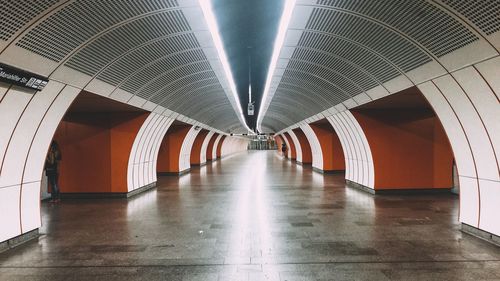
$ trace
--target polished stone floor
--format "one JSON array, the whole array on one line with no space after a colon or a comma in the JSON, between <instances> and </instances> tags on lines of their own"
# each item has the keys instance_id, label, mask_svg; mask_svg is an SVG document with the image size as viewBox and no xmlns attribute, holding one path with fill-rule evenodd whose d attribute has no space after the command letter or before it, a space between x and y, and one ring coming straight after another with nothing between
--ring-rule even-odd
<instances>
[{"instance_id":1,"label":"polished stone floor","mask_svg":"<svg viewBox=\"0 0 500 281\"><path fill-rule=\"evenodd\" d=\"M344 186L343 175L324 175L312 172L310 167L302 167L283 160L273 152L251 152L239 154L194 170L189 174L179 177L163 177L159 179L159 187L129 200L67 200L58 205L42 204L43 224L40 239L0 255L0 280L264 280L500 280L500 248L458 231L458 197L450 195L375 196Z\"/></svg>"}]
</instances>

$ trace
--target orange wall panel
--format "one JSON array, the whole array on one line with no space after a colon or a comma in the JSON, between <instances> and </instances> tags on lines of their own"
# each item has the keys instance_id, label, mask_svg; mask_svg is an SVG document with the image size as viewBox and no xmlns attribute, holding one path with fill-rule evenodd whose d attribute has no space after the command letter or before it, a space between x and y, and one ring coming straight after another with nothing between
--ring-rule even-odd
<instances>
[{"instance_id":1,"label":"orange wall panel","mask_svg":"<svg viewBox=\"0 0 500 281\"><path fill-rule=\"evenodd\" d=\"M216 140L219 135L220 134L214 133L209 141L208 145L207 146L206 157L207 161L211 161L213 157L213 151L214 145Z\"/></svg>"},{"instance_id":2,"label":"orange wall panel","mask_svg":"<svg viewBox=\"0 0 500 281\"><path fill-rule=\"evenodd\" d=\"M182 145L185 138L191 127L191 125L185 124L173 124L168 130L161 144L158 157L157 166L157 172L162 173L176 173L180 172L179 166L179 162Z\"/></svg>"},{"instance_id":3,"label":"orange wall panel","mask_svg":"<svg viewBox=\"0 0 500 281\"><path fill-rule=\"evenodd\" d=\"M63 193L92 193L127 192L127 171L130 152L136 136L142 124L147 117L148 113L104 113L82 114L75 113L67 115L60 124L53 139L59 143L62 155L62 160L60 164L60 171L59 184Z\"/></svg>"},{"instance_id":4,"label":"orange wall panel","mask_svg":"<svg viewBox=\"0 0 500 281\"><path fill-rule=\"evenodd\" d=\"M290 146L286 149L290 149L291 155L291 159L296 159L296 150L295 145L291 137L288 133L285 132L283 135L284 135L288 142Z\"/></svg>"},{"instance_id":5,"label":"orange wall panel","mask_svg":"<svg viewBox=\"0 0 500 281\"><path fill-rule=\"evenodd\" d=\"M127 192L127 175L128 163L132 147L139 130L149 114L147 113L138 115L134 113L122 113L118 114L113 114L111 118L111 158L112 162L111 169L111 192Z\"/></svg>"},{"instance_id":6,"label":"orange wall panel","mask_svg":"<svg viewBox=\"0 0 500 281\"><path fill-rule=\"evenodd\" d=\"M276 136L274 137L277 148L277 151L281 153L282 153L281 148L282 150L282 145L284 142L284 141L281 136Z\"/></svg>"},{"instance_id":7,"label":"orange wall panel","mask_svg":"<svg viewBox=\"0 0 500 281\"><path fill-rule=\"evenodd\" d=\"M317 137L320 144L322 150L323 160L323 170L328 171L334 171L345 170L345 159L343 150L341 145L340 140L334 130L329 123L314 123L309 125L314 132Z\"/></svg>"},{"instance_id":8,"label":"orange wall panel","mask_svg":"<svg viewBox=\"0 0 500 281\"><path fill-rule=\"evenodd\" d=\"M375 173L375 189L407 189L430 188L450 188L452 184L452 172L453 154L444 131L438 119L430 109L364 109L362 110L353 110L353 114L361 126L368 140L373 158Z\"/></svg>"},{"instance_id":9,"label":"orange wall panel","mask_svg":"<svg viewBox=\"0 0 500 281\"><path fill-rule=\"evenodd\" d=\"M225 135L221 137L217 146L216 155L217 158L221 158L222 154L221 151L222 153L222 145L225 139L226 139L226 135Z\"/></svg>"},{"instance_id":10,"label":"orange wall panel","mask_svg":"<svg viewBox=\"0 0 500 281\"><path fill-rule=\"evenodd\" d=\"M201 156L200 158L201 150L202 146L205 139L209 132L210 131L206 130L202 129L198 134L195 139L193 143L193 145L191 149L190 160L190 164L193 165L200 165L201 163Z\"/></svg>"},{"instance_id":11,"label":"orange wall panel","mask_svg":"<svg viewBox=\"0 0 500 281\"><path fill-rule=\"evenodd\" d=\"M312 153L311 148L306 136L300 128L298 128L293 130L300 144L302 153L302 163L305 164L311 164L312 162Z\"/></svg>"}]
</instances>

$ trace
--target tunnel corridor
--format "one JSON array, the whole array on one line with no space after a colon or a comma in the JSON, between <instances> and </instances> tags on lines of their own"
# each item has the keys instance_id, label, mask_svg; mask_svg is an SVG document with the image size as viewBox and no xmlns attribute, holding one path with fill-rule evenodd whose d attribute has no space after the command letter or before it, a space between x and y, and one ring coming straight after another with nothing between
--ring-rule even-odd
<instances>
[{"instance_id":1,"label":"tunnel corridor","mask_svg":"<svg viewBox=\"0 0 500 281\"><path fill-rule=\"evenodd\" d=\"M330 280L500 280L500 0L18 0L0 0L0 280L229 280L325 281Z\"/></svg>"}]
</instances>

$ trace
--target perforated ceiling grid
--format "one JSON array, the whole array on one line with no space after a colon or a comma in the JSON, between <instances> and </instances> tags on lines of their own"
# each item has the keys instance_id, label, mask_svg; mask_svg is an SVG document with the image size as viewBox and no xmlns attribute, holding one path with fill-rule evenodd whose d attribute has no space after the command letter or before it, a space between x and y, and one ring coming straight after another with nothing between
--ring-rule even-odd
<instances>
[{"instance_id":1,"label":"perforated ceiling grid","mask_svg":"<svg viewBox=\"0 0 500 281\"><path fill-rule=\"evenodd\" d=\"M327 68L312 64L302 61L291 60L288 65L288 68L291 69L296 70L303 74L308 75L334 85L346 93L347 96L351 97L358 94L362 92L363 90L349 79L342 75L337 72Z\"/></svg>"},{"instance_id":2,"label":"perforated ceiling grid","mask_svg":"<svg viewBox=\"0 0 500 281\"><path fill-rule=\"evenodd\" d=\"M357 43L359 43L381 54L399 66L402 70L407 71L411 70L432 60L420 49L398 34L382 26L361 17L351 15L333 10L315 8L305 29L319 31L349 39Z\"/></svg>"},{"instance_id":3,"label":"perforated ceiling grid","mask_svg":"<svg viewBox=\"0 0 500 281\"><path fill-rule=\"evenodd\" d=\"M321 103L328 103L328 101L323 100L323 98L314 96L310 94L304 94L304 89L293 85L282 82L279 88L276 93L277 96L279 94L280 104L286 104L290 106L290 108L298 109L305 112L314 111L318 102L318 98ZM276 105L274 103L270 105ZM290 112L290 110L287 111Z\"/></svg>"},{"instance_id":4,"label":"perforated ceiling grid","mask_svg":"<svg viewBox=\"0 0 500 281\"><path fill-rule=\"evenodd\" d=\"M341 89L338 85L333 83L333 81L328 81L327 79L303 72L300 72L291 68L286 70L283 76L282 81L292 83L297 83L303 85L305 88L310 89L310 92L323 96L327 100L329 101L331 105L335 105L336 103L341 102L351 97Z\"/></svg>"},{"instance_id":5,"label":"perforated ceiling grid","mask_svg":"<svg viewBox=\"0 0 500 281\"><path fill-rule=\"evenodd\" d=\"M298 44L299 48L296 49L292 57L293 58L302 59L306 59L311 56L315 55L319 56L318 59L322 59L331 56L339 56L360 66L376 77L380 82L385 82L400 75L397 69L387 61L379 54L361 45L356 44L346 39L330 36L326 34L322 34L311 32L304 32ZM304 49L308 51L301 52L300 49ZM318 63L322 63L324 61L318 61Z\"/></svg>"},{"instance_id":6,"label":"perforated ceiling grid","mask_svg":"<svg viewBox=\"0 0 500 281\"><path fill-rule=\"evenodd\" d=\"M319 69L324 68L330 71L337 71L348 77L358 85L365 90L368 90L378 85L376 80L360 66L355 64L351 61L347 61L346 59L331 53L321 52L309 49L304 49L300 48L297 49L293 59L298 61L305 62L315 66L315 69L318 69L315 73L321 73Z\"/></svg>"},{"instance_id":7,"label":"perforated ceiling grid","mask_svg":"<svg viewBox=\"0 0 500 281\"><path fill-rule=\"evenodd\" d=\"M208 106L201 108L193 108L189 111L197 111L193 114L193 118L197 118L202 119L204 123L210 123L221 124L222 127L228 128L235 125L234 119L232 120L233 116L226 111L227 108L231 108L231 104L228 102L219 102L221 103L212 104Z\"/></svg>"},{"instance_id":8,"label":"perforated ceiling grid","mask_svg":"<svg viewBox=\"0 0 500 281\"><path fill-rule=\"evenodd\" d=\"M318 0L280 81L262 124L282 129L278 123L282 122L288 126L305 119L385 82L395 78L402 74L432 61L432 55L440 57L476 41L478 37L459 21L429 2L421 0L409 1L398 1L397 5L392 1ZM286 104L290 108L286 110L276 104ZM311 97L314 101L306 100L303 96ZM300 105L292 102L290 100L300 101ZM301 105L309 110L300 109Z\"/></svg>"},{"instance_id":9,"label":"perforated ceiling grid","mask_svg":"<svg viewBox=\"0 0 500 281\"><path fill-rule=\"evenodd\" d=\"M156 93L150 96L150 101L169 107L168 102L168 98L181 98L181 95L191 91L191 90L205 86L209 84L217 84L219 83L218 79L212 71L205 71L207 72L196 73L186 77L180 79L159 89Z\"/></svg>"},{"instance_id":10,"label":"perforated ceiling grid","mask_svg":"<svg viewBox=\"0 0 500 281\"><path fill-rule=\"evenodd\" d=\"M191 83L186 85L180 89L178 93L174 96L169 93L166 93L165 98L162 102L170 105L176 108L180 108L184 109L183 106L199 105L203 107L212 102L217 102L216 95L211 95L214 93L221 93L223 89L217 79L205 74L204 74L207 78L203 79L203 81L196 81L190 80ZM200 103L198 99L200 95L205 95L203 102Z\"/></svg>"},{"instance_id":11,"label":"perforated ceiling grid","mask_svg":"<svg viewBox=\"0 0 500 281\"><path fill-rule=\"evenodd\" d=\"M116 1L87 0L85 1L75 1L49 17L39 24L23 37L16 45L47 58L58 62L73 50L93 36L116 24L136 16L146 13L164 9L172 8L177 6L177 0L150 0Z\"/></svg>"},{"instance_id":12,"label":"perforated ceiling grid","mask_svg":"<svg viewBox=\"0 0 500 281\"><path fill-rule=\"evenodd\" d=\"M210 85L192 90L189 94L184 93L184 98L173 101L172 104L175 108L179 108L182 112L188 112L194 116L208 106L214 103L221 102L213 98L213 93L218 93L223 91L222 87L218 83ZM219 114L224 114L224 112L219 112ZM199 102L202 100L203 98L203 102Z\"/></svg>"},{"instance_id":13,"label":"perforated ceiling grid","mask_svg":"<svg viewBox=\"0 0 500 281\"><path fill-rule=\"evenodd\" d=\"M144 87L147 87L148 83L156 81L162 75L169 75L173 71L183 71L178 69L186 65L192 64L193 62L199 62L206 59L206 58L202 50L198 49L196 50L191 50L167 55L166 57L159 57L160 59L148 65L131 76L126 79L120 87L124 90L133 93L135 93Z\"/></svg>"},{"instance_id":14,"label":"perforated ceiling grid","mask_svg":"<svg viewBox=\"0 0 500 281\"><path fill-rule=\"evenodd\" d=\"M171 71L157 77L151 79L151 83L146 84L146 85L134 94L147 99L157 100L153 96L164 94L160 92L176 91L177 87L182 86L189 83L195 79L202 79L207 77L211 78L216 76L210 68L205 67L205 63L200 63L202 64L189 65L178 68L174 71ZM190 72L196 69L201 71Z\"/></svg>"},{"instance_id":15,"label":"perforated ceiling grid","mask_svg":"<svg viewBox=\"0 0 500 281\"><path fill-rule=\"evenodd\" d=\"M473 0L475 1L467 0L440 0L451 7L463 15L482 30L482 31L488 35L490 35L500 30L500 1L496 0Z\"/></svg>"},{"instance_id":16,"label":"perforated ceiling grid","mask_svg":"<svg viewBox=\"0 0 500 281\"><path fill-rule=\"evenodd\" d=\"M141 97L211 126L225 130L218 119L213 116L214 112L206 112L202 114L207 102L222 105L217 108L223 111L224 123L233 126L240 126L238 119L218 79L177 2L173 0L150 0L118 1L85 0L73 2L43 21L22 38L16 45L58 62L66 58L65 65L78 71L137 95ZM216 119L218 123L207 122Z\"/></svg>"},{"instance_id":17,"label":"perforated ceiling grid","mask_svg":"<svg viewBox=\"0 0 500 281\"><path fill-rule=\"evenodd\" d=\"M190 29L181 11L176 10L141 18L120 26L101 36L99 38L83 48L69 59L66 65L81 72L92 76L105 66L121 55L146 43L162 37L181 32L188 32ZM173 43L183 44L175 47L178 50L191 48L196 45L196 42L186 42L178 41Z\"/></svg>"},{"instance_id":18,"label":"perforated ceiling grid","mask_svg":"<svg viewBox=\"0 0 500 281\"><path fill-rule=\"evenodd\" d=\"M193 80L189 77L191 76L200 78L203 77L214 77L212 70L209 63L204 61L193 64L188 64L178 68L169 71L165 69L165 73L161 75L156 78L151 79L149 84L135 94L142 97L148 99L152 97L160 91L173 91L177 88L174 87L182 86L184 83L188 83Z\"/></svg>"},{"instance_id":19,"label":"perforated ceiling grid","mask_svg":"<svg viewBox=\"0 0 500 281\"><path fill-rule=\"evenodd\" d=\"M0 26L3 26L0 30L0 39L5 41L10 39L11 36L15 34L18 30L45 10L59 1L57 0L5 0L1 2L0 15Z\"/></svg>"},{"instance_id":20,"label":"perforated ceiling grid","mask_svg":"<svg viewBox=\"0 0 500 281\"><path fill-rule=\"evenodd\" d=\"M341 0L318 0L318 5L324 5L348 11L362 14L364 16L373 18L386 24L398 30L419 42L434 54L439 57L444 55L478 40L478 37L470 31L458 21L437 7L424 0L398 1L396 5L393 1L363 1ZM476 3L482 1L470 1L464 0L460 2Z\"/></svg>"},{"instance_id":21,"label":"perforated ceiling grid","mask_svg":"<svg viewBox=\"0 0 500 281\"><path fill-rule=\"evenodd\" d=\"M176 35L172 37L168 37L163 39L154 41L150 44L146 44L121 57L116 61L115 61L97 76L97 78L110 84L117 85L126 77L130 76L136 70L144 68L146 64L153 62L161 58L166 59L166 56L169 56L170 60L175 59L174 54L184 50L183 46L189 46L189 48L200 48L193 34L189 33L189 34ZM176 65L174 60L168 68L164 68L163 71L167 71L174 68L172 64ZM185 63L189 62L191 59L190 57Z\"/></svg>"}]
</instances>

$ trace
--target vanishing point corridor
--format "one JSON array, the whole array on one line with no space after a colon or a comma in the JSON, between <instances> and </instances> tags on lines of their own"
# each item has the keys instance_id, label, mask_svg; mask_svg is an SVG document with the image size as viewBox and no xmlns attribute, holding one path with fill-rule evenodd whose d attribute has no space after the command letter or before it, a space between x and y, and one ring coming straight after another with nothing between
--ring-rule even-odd
<instances>
[{"instance_id":1,"label":"vanishing point corridor","mask_svg":"<svg viewBox=\"0 0 500 281\"><path fill-rule=\"evenodd\" d=\"M110 199L91 200L79 199L68 199L59 204L43 203L41 236L37 242L31 242L0 254L0 280L235 280L500 280L500 253L496 246L459 231L458 212L458 196L449 194L417 195L374 195L345 186L344 174L322 174L313 172L310 166L301 166L285 160L274 151L254 152L243 152L206 165L182 176L164 176L159 178L158 187L128 200Z\"/></svg>"}]
</instances>

